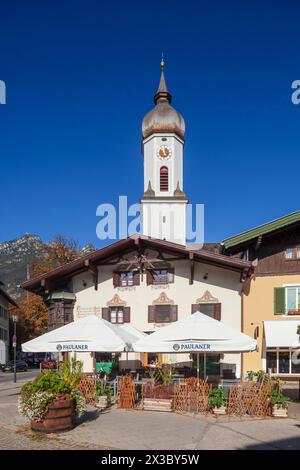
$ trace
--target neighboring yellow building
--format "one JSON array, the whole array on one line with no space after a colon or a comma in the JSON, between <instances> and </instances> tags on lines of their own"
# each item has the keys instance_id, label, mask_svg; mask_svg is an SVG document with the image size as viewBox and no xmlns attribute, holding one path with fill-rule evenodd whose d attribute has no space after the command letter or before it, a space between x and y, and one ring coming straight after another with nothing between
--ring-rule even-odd
<instances>
[{"instance_id":1,"label":"neighboring yellow building","mask_svg":"<svg viewBox=\"0 0 300 470\"><path fill-rule=\"evenodd\" d=\"M297 330L300 323L300 211L286 216L225 240L223 244L223 252L229 255L241 257L252 261L257 260L257 266L252 279L245 282L243 296L243 332L257 339L259 351L243 354L242 369L244 376L249 370L256 371L262 369L272 374L281 376L285 378L300 378L300 349L298 362L299 337Z\"/></svg>"}]
</instances>

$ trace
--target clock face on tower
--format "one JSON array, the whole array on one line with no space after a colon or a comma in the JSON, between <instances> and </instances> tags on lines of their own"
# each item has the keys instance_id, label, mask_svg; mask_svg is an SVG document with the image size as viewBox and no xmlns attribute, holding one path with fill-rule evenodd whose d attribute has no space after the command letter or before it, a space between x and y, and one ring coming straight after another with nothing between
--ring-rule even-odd
<instances>
[{"instance_id":1,"label":"clock face on tower","mask_svg":"<svg viewBox=\"0 0 300 470\"><path fill-rule=\"evenodd\" d=\"M170 159L172 155L172 151L171 148L165 145L161 145L157 150L157 157L162 160L166 160Z\"/></svg>"}]
</instances>

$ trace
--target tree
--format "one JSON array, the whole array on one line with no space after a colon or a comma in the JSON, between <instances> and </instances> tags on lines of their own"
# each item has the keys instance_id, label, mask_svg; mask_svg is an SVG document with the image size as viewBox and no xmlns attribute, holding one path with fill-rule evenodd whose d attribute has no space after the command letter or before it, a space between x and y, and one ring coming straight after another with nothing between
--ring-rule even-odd
<instances>
[{"instance_id":1,"label":"tree","mask_svg":"<svg viewBox=\"0 0 300 470\"><path fill-rule=\"evenodd\" d=\"M47 308L43 299L40 295L29 293L27 297L19 302L19 309L15 308L11 308L11 314L15 313L19 313L18 336L22 343L46 332L47 328L48 313ZM69 239L63 235L56 235L51 242L43 244L39 253L36 259L29 268L30 277L34 277L45 273L56 267L60 266L72 261L80 256L76 241Z\"/></svg>"},{"instance_id":2,"label":"tree","mask_svg":"<svg viewBox=\"0 0 300 470\"><path fill-rule=\"evenodd\" d=\"M30 277L32 277L43 274L49 271L54 268L65 264L74 260L80 256L77 242L72 239L68 239L65 235L57 234L51 242L42 244L39 252L35 261L31 265L29 269Z\"/></svg>"}]
</instances>

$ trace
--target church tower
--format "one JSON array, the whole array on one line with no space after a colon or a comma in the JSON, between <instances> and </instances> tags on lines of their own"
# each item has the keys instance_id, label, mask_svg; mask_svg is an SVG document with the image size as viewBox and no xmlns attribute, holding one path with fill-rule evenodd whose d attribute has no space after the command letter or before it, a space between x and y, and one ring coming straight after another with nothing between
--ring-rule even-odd
<instances>
[{"instance_id":1,"label":"church tower","mask_svg":"<svg viewBox=\"0 0 300 470\"><path fill-rule=\"evenodd\" d=\"M154 98L155 107L144 117L142 124L142 150L144 161L144 194L141 200L143 231L144 235L185 245L186 241L186 205L188 200L183 191L183 157L185 126L183 117L171 105L172 97L167 88L164 74L165 62L161 60L161 76L159 86Z\"/></svg>"}]
</instances>

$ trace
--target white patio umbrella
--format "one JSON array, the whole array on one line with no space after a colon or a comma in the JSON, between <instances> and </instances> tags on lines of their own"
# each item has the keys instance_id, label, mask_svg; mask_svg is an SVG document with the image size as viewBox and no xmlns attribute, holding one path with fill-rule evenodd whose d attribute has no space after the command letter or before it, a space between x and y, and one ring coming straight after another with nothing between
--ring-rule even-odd
<instances>
[{"instance_id":1,"label":"white patio umbrella","mask_svg":"<svg viewBox=\"0 0 300 470\"><path fill-rule=\"evenodd\" d=\"M137 341L133 346L134 351L139 352L179 353L197 353L197 374L199 377L199 353L204 353L204 366L206 369L206 352L223 352L234 353L252 351L257 348L257 342L252 338L236 330L220 321L214 319L200 312L197 312L169 325L164 327L153 333Z\"/></svg>"},{"instance_id":2,"label":"white patio umbrella","mask_svg":"<svg viewBox=\"0 0 300 470\"><path fill-rule=\"evenodd\" d=\"M138 333L130 332L123 328L113 325L105 320L101 319L95 315L89 315L81 319L68 324L49 332L23 344L21 349L25 352L69 352L73 351L80 352L121 352L132 349L132 343L138 339Z\"/></svg>"}]
</instances>

